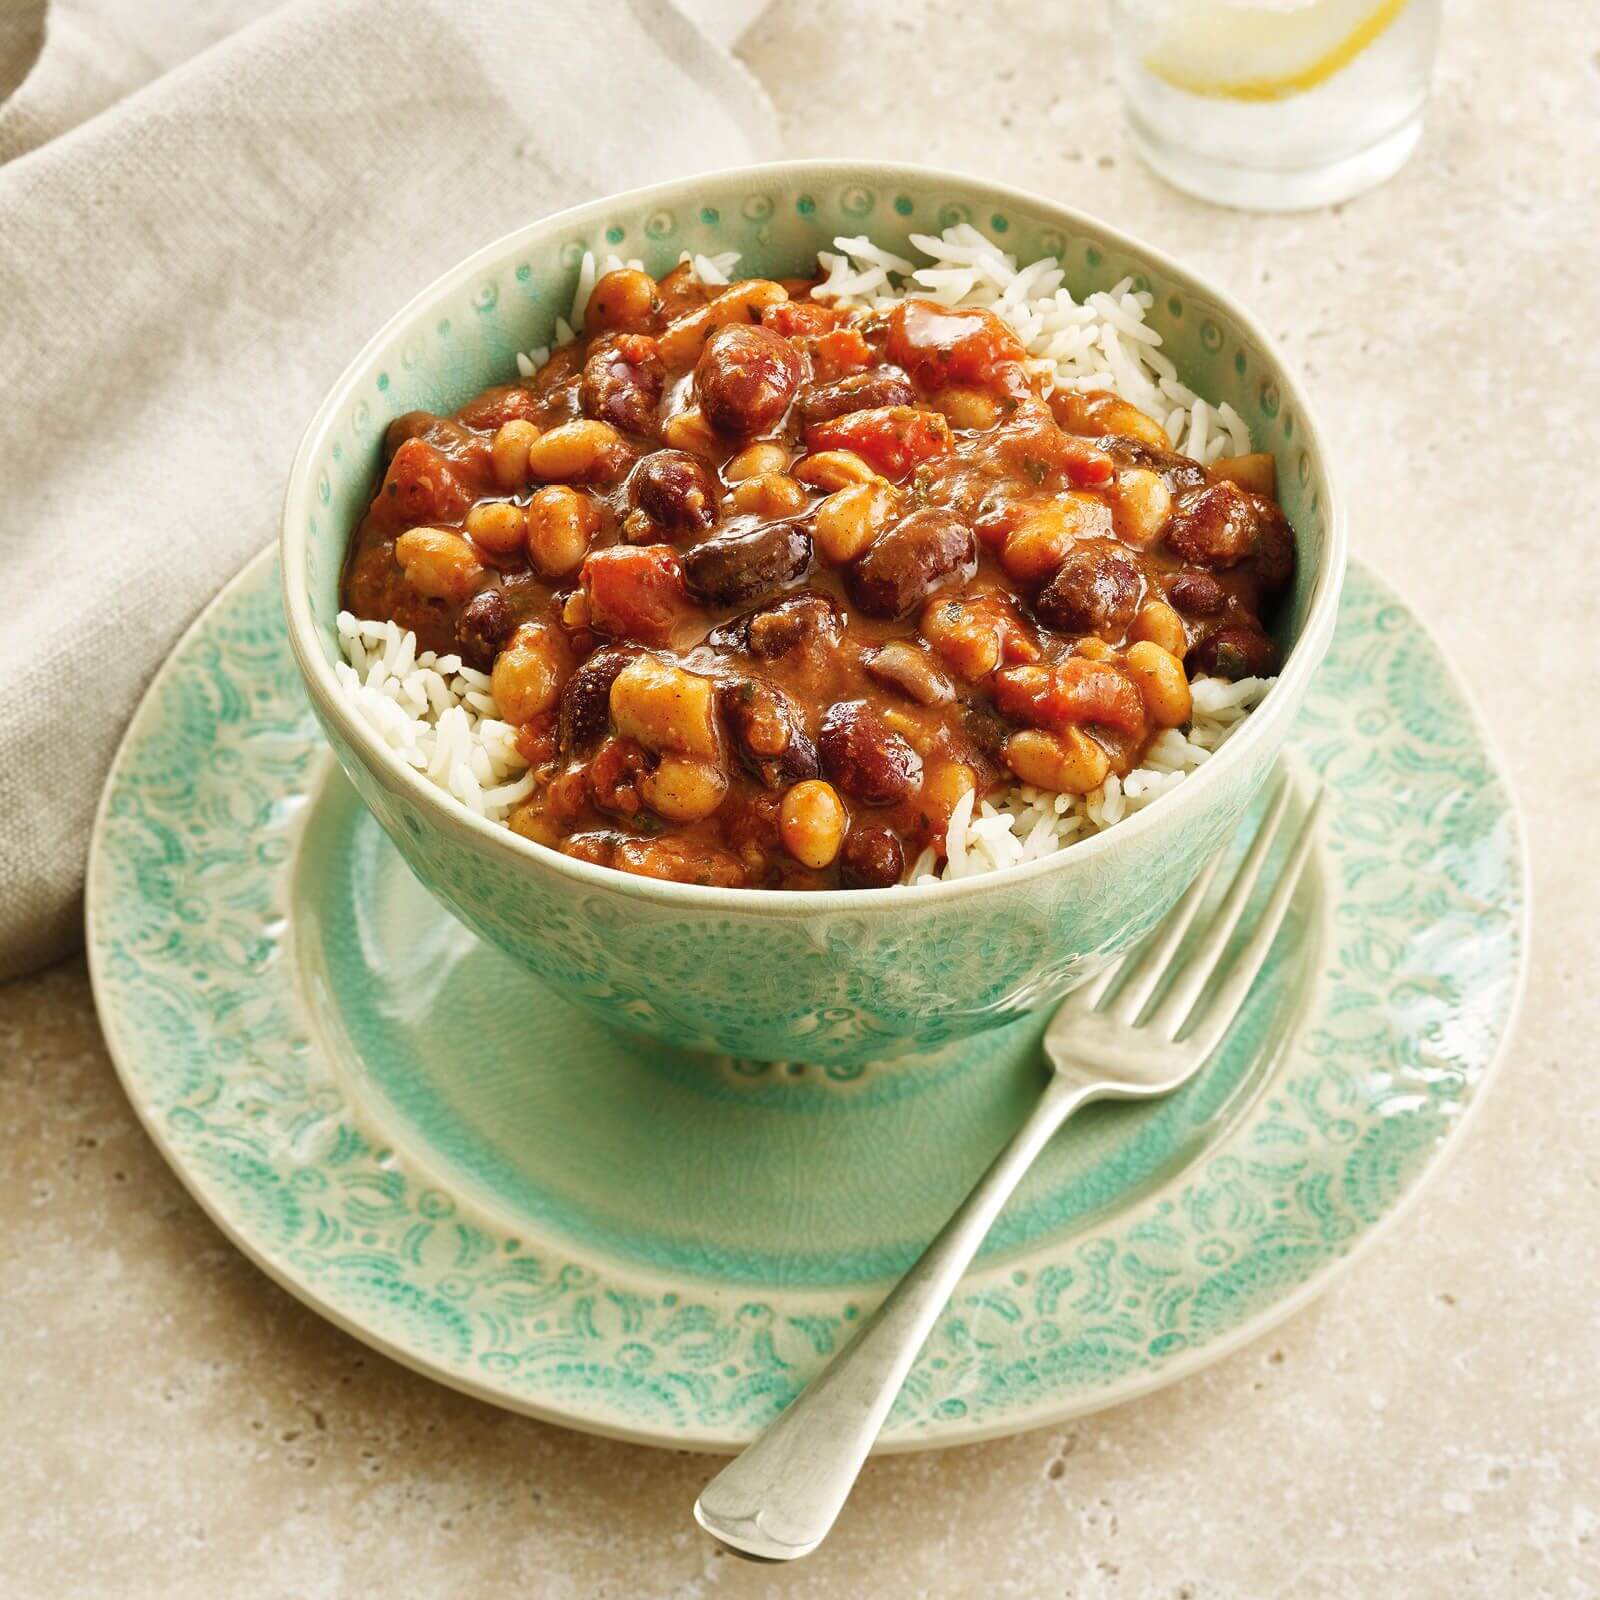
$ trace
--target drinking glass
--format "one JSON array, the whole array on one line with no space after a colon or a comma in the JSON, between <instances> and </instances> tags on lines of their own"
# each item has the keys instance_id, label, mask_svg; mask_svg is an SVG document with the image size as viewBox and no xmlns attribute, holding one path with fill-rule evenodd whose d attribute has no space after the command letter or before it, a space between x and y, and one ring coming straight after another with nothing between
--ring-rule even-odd
<instances>
[{"instance_id":1,"label":"drinking glass","mask_svg":"<svg viewBox=\"0 0 1600 1600\"><path fill-rule=\"evenodd\" d=\"M1132 136L1141 155L1156 172L1187 192L1224 204L1263 210L1293 210L1334 203L1383 182L1403 165L1420 138L1439 21L1440 0L1108 0L1114 50Z\"/></svg>"}]
</instances>

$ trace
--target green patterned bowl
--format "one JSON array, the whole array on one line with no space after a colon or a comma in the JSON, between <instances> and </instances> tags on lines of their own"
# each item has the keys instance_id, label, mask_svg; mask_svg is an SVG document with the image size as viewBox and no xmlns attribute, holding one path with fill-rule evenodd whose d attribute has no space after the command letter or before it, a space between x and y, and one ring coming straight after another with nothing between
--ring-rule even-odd
<instances>
[{"instance_id":1,"label":"green patterned bowl","mask_svg":"<svg viewBox=\"0 0 1600 1600\"><path fill-rule=\"evenodd\" d=\"M1332 636L1345 564L1345 524L1321 436L1301 390L1264 331L1226 296L1160 253L1077 211L995 184L914 166L807 161L709 174L592 203L537 222L484 248L422 292L376 335L336 382L305 433L288 482L281 546L288 634L318 718L345 772L419 879L467 925L573 1001L616 1024L685 1045L756 1059L846 1064L917 1050L1008 1023L1051 1002L1151 927L1240 817L1271 767ZM1300 566L1281 641L1291 647L1280 682L1217 757L1148 809L1054 856L974 879L912 889L817 893L702 888L633 877L564 857L470 813L389 752L347 705L334 676L339 573L348 537L372 489L386 422L411 408L447 411L515 371L514 352L548 342L555 318L569 306L583 250L639 257L660 273L684 251L740 251L742 272L802 273L836 235L867 233L887 247L964 220L991 232L1022 260L1056 255L1078 296L1130 275L1156 297L1150 318L1188 382L1208 399L1230 402L1277 461L1282 498L1299 537Z\"/></svg>"}]
</instances>

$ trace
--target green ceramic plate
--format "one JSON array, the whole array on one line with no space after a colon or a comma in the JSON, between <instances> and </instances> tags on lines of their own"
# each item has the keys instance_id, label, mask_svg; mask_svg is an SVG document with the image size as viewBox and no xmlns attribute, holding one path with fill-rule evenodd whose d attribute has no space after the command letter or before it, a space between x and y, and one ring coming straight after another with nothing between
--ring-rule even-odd
<instances>
[{"instance_id":1,"label":"green ceramic plate","mask_svg":"<svg viewBox=\"0 0 1600 1600\"><path fill-rule=\"evenodd\" d=\"M89 867L88 940L101 1016L128 1095L168 1160L226 1233L273 1276L340 1325L417 1369L501 1404L590 1430L682 1447L737 1448L773 1417L919 1251L1024 1113L1040 1082L1036 1021L885 1067L823 1068L700 1057L608 1032L463 930L415 882L326 755L289 656L272 556L257 560L220 596L172 655L133 722L104 796ZM1302 1304L1415 1193L1480 1098L1515 1005L1524 947L1525 871L1513 803L1439 650L1396 597L1360 568L1350 573L1336 643L1310 694L1292 743L1334 790L1316 870L1230 1044L1195 1082L1162 1104L1094 1107L1074 1121L1026 1183L922 1355L882 1442L889 1449L939 1445L1022 1429L1123 1400L1218 1357Z\"/></svg>"}]
</instances>

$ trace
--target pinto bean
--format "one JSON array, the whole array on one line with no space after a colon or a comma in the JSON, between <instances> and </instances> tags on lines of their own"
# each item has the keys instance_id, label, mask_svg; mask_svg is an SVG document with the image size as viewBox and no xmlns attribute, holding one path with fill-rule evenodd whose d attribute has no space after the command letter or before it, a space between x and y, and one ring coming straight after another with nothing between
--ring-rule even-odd
<instances>
[{"instance_id":1,"label":"pinto bean","mask_svg":"<svg viewBox=\"0 0 1600 1600\"><path fill-rule=\"evenodd\" d=\"M714 299L680 314L674 302L684 303L684 297L673 289L676 270L657 285L673 320L659 339L660 354L671 372L678 373L690 368L717 331L729 326L748 326L770 307L788 299L788 291L779 283L761 279L746 279L729 286ZM691 294L698 292L698 286L683 285Z\"/></svg>"},{"instance_id":2,"label":"pinto bean","mask_svg":"<svg viewBox=\"0 0 1600 1600\"><path fill-rule=\"evenodd\" d=\"M1221 481L1181 494L1163 532L1164 541L1182 560L1214 569L1228 568L1254 552L1261 523L1250 496L1230 482Z\"/></svg>"},{"instance_id":3,"label":"pinto bean","mask_svg":"<svg viewBox=\"0 0 1600 1600\"><path fill-rule=\"evenodd\" d=\"M884 480L876 479L870 482L854 483L834 491L815 507L814 541L820 557L833 564L842 565L862 555L890 519L898 503L898 492Z\"/></svg>"},{"instance_id":4,"label":"pinto bean","mask_svg":"<svg viewBox=\"0 0 1600 1600\"><path fill-rule=\"evenodd\" d=\"M903 847L898 837L888 829L851 827L839 854L841 884L848 889L868 889L894 886L901 881L905 868Z\"/></svg>"},{"instance_id":5,"label":"pinto bean","mask_svg":"<svg viewBox=\"0 0 1600 1600\"><path fill-rule=\"evenodd\" d=\"M608 729L610 691L617 676L641 652L635 647L614 646L599 649L580 665L563 688L559 709L558 740L560 751L568 755L581 752L601 737Z\"/></svg>"},{"instance_id":6,"label":"pinto bean","mask_svg":"<svg viewBox=\"0 0 1600 1600\"><path fill-rule=\"evenodd\" d=\"M824 870L837 856L847 823L846 811L836 791L828 783L813 779L798 783L785 794L781 805L779 828L781 841L791 855L813 870Z\"/></svg>"},{"instance_id":7,"label":"pinto bean","mask_svg":"<svg viewBox=\"0 0 1600 1600\"><path fill-rule=\"evenodd\" d=\"M556 706L562 690L573 669L570 646L561 630L552 624L532 621L522 623L495 659L491 677L491 689L501 718L519 726Z\"/></svg>"},{"instance_id":8,"label":"pinto bean","mask_svg":"<svg viewBox=\"0 0 1600 1600\"><path fill-rule=\"evenodd\" d=\"M706 760L717 760L720 750L716 711L716 685L712 680L653 654L640 654L628 662L612 683L609 702L612 723L620 735L632 738L652 751L674 750Z\"/></svg>"},{"instance_id":9,"label":"pinto bean","mask_svg":"<svg viewBox=\"0 0 1600 1600\"><path fill-rule=\"evenodd\" d=\"M747 678L721 683L718 693L718 704L740 762L767 790L779 790L817 775L819 769L817 749L805 731L800 710L782 690L761 679Z\"/></svg>"},{"instance_id":10,"label":"pinto bean","mask_svg":"<svg viewBox=\"0 0 1600 1600\"><path fill-rule=\"evenodd\" d=\"M1192 698L1189 684L1179 657L1152 641L1138 641L1131 646L1124 659L1124 670L1133 678L1143 699L1149 721L1158 728L1176 727L1188 721L1192 710Z\"/></svg>"},{"instance_id":11,"label":"pinto bean","mask_svg":"<svg viewBox=\"0 0 1600 1600\"><path fill-rule=\"evenodd\" d=\"M609 484L619 478L632 453L614 427L607 423L592 419L580 418L559 425L540 435L530 446L528 457L528 474L541 481L572 482L582 480Z\"/></svg>"},{"instance_id":12,"label":"pinto bean","mask_svg":"<svg viewBox=\"0 0 1600 1600\"><path fill-rule=\"evenodd\" d=\"M1056 733L1030 729L1013 734L1006 742L1003 752L1004 762L1020 780L1040 788L1064 793L1086 794L1103 784L1110 770L1110 759L1102 746L1080 728L1068 727Z\"/></svg>"},{"instance_id":13,"label":"pinto bean","mask_svg":"<svg viewBox=\"0 0 1600 1600\"><path fill-rule=\"evenodd\" d=\"M408 530L395 541L394 555L412 589L426 598L460 603L471 597L484 577L484 570L468 540L451 529L420 527Z\"/></svg>"},{"instance_id":14,"label":"pinto bean","mask_svg":"<svg viewBox=\"0 0 1600 1600\"><path fill-rule=\"evenodd\" d=\"M600 520L597 507L587 494L566 485L544 486L532 495L525 514L526 547L530 559L540 572L551 577L563 577L578 568L587 554Z\"/></svg>"},{"instance_id":15,"label":"pinto bean","mask_svg":"<svg viewBox=\"0 0 1600 1600\"><path fill-rule=\"evenodd\" d=\"M809 566L812 554L811 536L803 521L795 520L742 527L734 526L716 534L685 552L681 560L688 588L698 599L713 604L733 604L753 600L800 578Z\"/></svg>"},{"instance_id":16,"label":"pinto bean","mask_svg":"<svg viewBox=\"0 0 1600 1600\"><path fill-rule=\"evenodd\" d=\"M1168 591L1170 602L1175 609L1189 617L1209 617L1221 613L1227 606L1228 594L1221 584L1209 574L1195 570L1185 570L1178 573L1172 581Z\"/></svg>"},{"instance_id":17,"label":"pinto bean","mask_svg":"<svg viewBox=\"0 0 1600 1600\"><path fill-rule=\"evenodd\" d=\"M1279 653L1273 641L1258 629L1231 625L1214 631L1190 650L1185 660L1185 667L1190 677L1205 675L1223 677L1231 680L1274 675L1278 669Z\"/></svg>"},{"instance_id":18,"label":"pinto bean","mask_svg":"<svg viewBox=\"0 0 1600 1600\"><path fill-rule=\"evenodd\" d=\"M1182 620L1173 607L1158 599L1151 599L1141 607L1128 630L1128 638L1135 642L1152 642L1181 660L1187 649L1187 631Z\"/></svg>"},{"instance_id":19,"label":"pinto bean","mask_svg":"<svg viewBox=\"0 0 1600 1600\"><path fill-rule=\"evenodd\" d=\"M505 423L497 430L491 445L491 460L496 480L503 489L510 490L520 489L527 483L527 457L530 446L538 436L540 430L532 423L524 419L514 419Z\"/></svg>"},{"instance_id":20,"label":"pinto bean","mask_svg":"<svg viewBox=\"0 0 1600 1600\"><path fill-rule=\"evenodd\" d=\"M870 616L901 617L922 604L932 592L950 580L968 580L976 570L976 548L972 530L953 513L937 508L924 508L889 526L846 571L846 585L854 602Z\"/></svg>"},{"instance_id":21,"label":"pinto bean","mask_svg":"<svg viewBox=\"0 0 1600 1600\"><path fill-rule=\"evenodd\" d=\"M669 534L682 534L707 530L716 518L717 487L708 467L694 456L680 450L661 450L644 457L631 476L628 484L631 503Z\"/></svg>"},{"instance_id":22,"label":"pinto bean","mask_svg":"<svg viewBox=\"0 0 1600 1600\"><path fill-rule=\"evenodd\" d=\"M1004 661L1012 664L1037 660L1042 652L1036 638L1021 618L1009 597L988 593L967 599L936 599L927 604L917 628L936 654L959 676L969 682L977 682Z\"/></svg>"},{"instance_id":23,"label":"pinto bean","mask_svg":"<svg viewBox=\"0 0 1600 1600\"><path fill-rule=\"evenodd\" d=\"M1079 540L1105 540L1113 531L1112 515L1104 500L1081 491L1071 491L1048 499L1025 502L1015 509L1015 523L1004 536L998 559L1009 577L1030 587L1046 580L1060 565Z\"/></svg>"},{"instance_id":24,"label":"pinto bean","mask_svg":"<svg viewBox=\"0 0 1600 1600\"><path fill-rule=\"evenodd\" d=\"M1122 546L1111 540L1092 539L1075 546L1037 597L1034 607L1040 619L1052 629L1075 634L1094 633L1110 641L1121 636L1134 616L1143 586L1139 569Z\"/></svg>"},{"instance_id":25,"label":"pinto bean","mask_svg":"<svg viewBox=\"0 0 1600 1600\"><path fill-rule=\"evenodd\" d=\"M627 432L651 434L656 431L659 406L665 383L665 369L652 338L638 334L626 334L596 343L586 361L580 385L580 401L585 415Z\"/></svg>"},{"instance_id":26,"label":"pinto bean","mask_svg":"<svg viewBox=\"0 0 1600 1600\"><path fill-rule=\"evenodd\" d=\"M1049 397L1051 410L1060 424L1073 433L1097 437L1119 435L1134 439L1157 450L1170 451L1171 441L1162 425L1136 407L1107 390L1078 391L1058 390Z\"/></svg>"},{"instance_id":27,"label":"pinto bean","mask_svg":"<svg viewBox=\"0 0 1600 1600\"><path fill-rule=\"evenodd\" d=\"M902 736L890 729L865 700L834 703L823 716L817 745L821 763L831 781L852 798L866 805L891 805L905 798L921 782L922 758Z\"/></svg>"},{"instance_id":28,"label":"pinto bean","mask_svg":"<svg viewBox=\"0 0 1600 1600\"><path fill-rule=\"evenodd\" d=\"M584 319L585 330L592 335L603 330L634 332L652 332L662 321L663 305L655 281L638 269L619 268L601 276L591 291Z\"/></svg>"},{"instance_id":29,"label":"pinto bean","mask_svg":"<svg viewBox=\"0 0 1600 1600\"><path fill-rule=\"evenodd\" d=\"M480 671L488 671L500 646L509 636L513 627L513 619L503 594L498 588L489 588L477 593L461 611L456 623L456 641L463 659L469 665Z\"/></svg>"},{"instance_id":30,"label":"pinto bean","mask_svg":"<svg viewBox=\"0 0 1600 1600\"><path fill-rule=\"evenodd\" d=\"M838 639L843 622L831 597L808 591L785 597L745 613L712 630L706 642L719 653L745 652L759 659L775 659L817 641L830 645Z\"/></svg>"},{"instance_id":31,"label":"pinto bean","mask_svg":"<svg viewBox=\"0 0 1600 1600\"><path fill-rule=\"evenodd\" d=\"M736 324L719 329L707 342L695 368L695 383L701 409L709 422L720 433L734 437L747 437L766 432L780 420L797 390L802 370L799 353L788 340L764 327L753 324Z\"/></svg>"},{"instance_id":32,"label":"pinto bean","mask_svg":"<svg viewBox=\"0 0 1600 1600\"><path fill-rule=\"evenodd\" d=\"M811 385L799 393L798 404L801 420L807 426L829 421L846 413L882 407L913 405L916 399L915 391L904 374L891 367L841 378L831 383Z\"/></svg>"},{"instance_id":33,"label":"pinto bean","mask_svg":"<svg viewBox=\"0 0 1600 1600\"><path fill-rule=\"evenodd\" d=\"M728 790L727 774L718 763L668 752L662 755L654 767L641 775L637 785L640 796L653 811L668 821L687 822L702 820L717 811Z\"/></svg>"}]
</instances>

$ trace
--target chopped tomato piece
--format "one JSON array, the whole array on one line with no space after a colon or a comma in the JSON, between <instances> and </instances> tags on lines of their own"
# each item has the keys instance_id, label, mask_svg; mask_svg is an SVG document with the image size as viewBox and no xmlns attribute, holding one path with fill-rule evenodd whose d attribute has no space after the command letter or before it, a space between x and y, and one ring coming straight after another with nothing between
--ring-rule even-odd
<instances>
[{"instance_id":1,"label":"chopped tomato piece","mask_svg":"<svg viewBox=\"0 0 1600 1600\"><path fill-rule=\"evenodd\" d=\"M801 337L821 335L839 328L852 313L816 302L789 299L761 307L760 320L763 325L786 337Z\"/></svg>"},{"instance_id":2,"label":"chopped tomato piece","mask_svg":"<svg viewBox=\"0 0 1600 1600\"><path fill-rule=\"evenodd\" d=\"M988 384L995 380L997 367L1023 361L1026 351L1014 331L996 315L979 307L954 308L923 300L907 300L896 306L889 319L888 356L925 388L932 391L953 384Z\"/></svg>"},{"instance_id":3,"label":"chopped tomato piece","mask_svg":"<svg viewBox=\"0 0 1600 1600\"><path fill-rule=\"evenodd\" d=\"M1016 425L998 432L993 452L1007 470L1045 490L1059 485L1073 487L1100 487L1110 483L1115 472L1115 459L1092 441L1066 432L1054 422L1047 409L1037 408L1037 415L1020 411Z\"/></svg>"},{"instance_id":4,"label":"chopped tomato piece","mask_svg":"<svg viewBox=\"0 0 1600 1600\"><path fill-rule=\"evenodd\" d=\"M376 503L387 510L393 521L409 525L459 522L476 497L452 470L444 454L419 438L411 438L402 443L395 452Z\"/></svg>"},{"instance_id":5,"label":"chopped tomato piece","mask_svg":"<svg viewBox=\"0 0 1600 1600\"><path fill-rule=\"evenodd\" d=\"M836 329L823 335L813 343L813 357L818 381L825 381L864 370L873 364L873 352L860 331L853 327Z\"/></svg>"},{"instance_id":6,"label":"chopped tomato piece","mask_svg":"<svg viewBox=\"0 0 1600 1600\"><path fill-rule=\"evenodd\" d=\"M513 741L518 751L530 766L537 767L553 759L557 751L557 714L552 711L540 714L517 728Z\"/></svg>"},{"instance_id":7,"label":"chopped tomato piece","mask_svg":"<svg viewBox=\"0 0 1600 1600\"><path fill-rule=\"evenodd\" d=\"M538 412L538 403L527 388L517 385L490 387L456 412L457 419L468 427L485 430L497 429L507 421L532 419Z\"/></svg>"},{"instance_id":8,"label":"chopped tomato piece","mask_svg":"<svg viewBox=\"0 0 1600 1600\"><path fill-rule=\"evenodd\" d=\"M584 561L580 579L589 602L589 622L595 629L615 637L646 643L665 643L688 601L682 571L675 551L668 545L619 545L593 552Z\"/></svg>"},{"instance_id":9,"label":"chopped tomato piece","mask_svg":"<svg viewBox=\"0 0 1600 1600\"><path fill-rule=\"evenodd\" d=\"M808 430L807 443L812 451L841 449L853 451L886 477L894 481L904 478L918 463L950 451L951 437L948 422L941 414L908 406L886 406L851 412L815 425Z\"/></svg>"},{"instance_id":10,"label":"chopped tomato piece","mask_svg":"<svg viewBox=\"0 0 1600 1600\"><path fill-rule=\"evenodd\" d=\"M1058 730L1077 724L1101 724L1140 736L1145 732L1145 713L1142 698L1132 681L1112 665L1073 655L1051 665L1025 665L1003 668L992 675L995 703L1004 715L1040 728Z\"/></svg>"}]
</instances>

